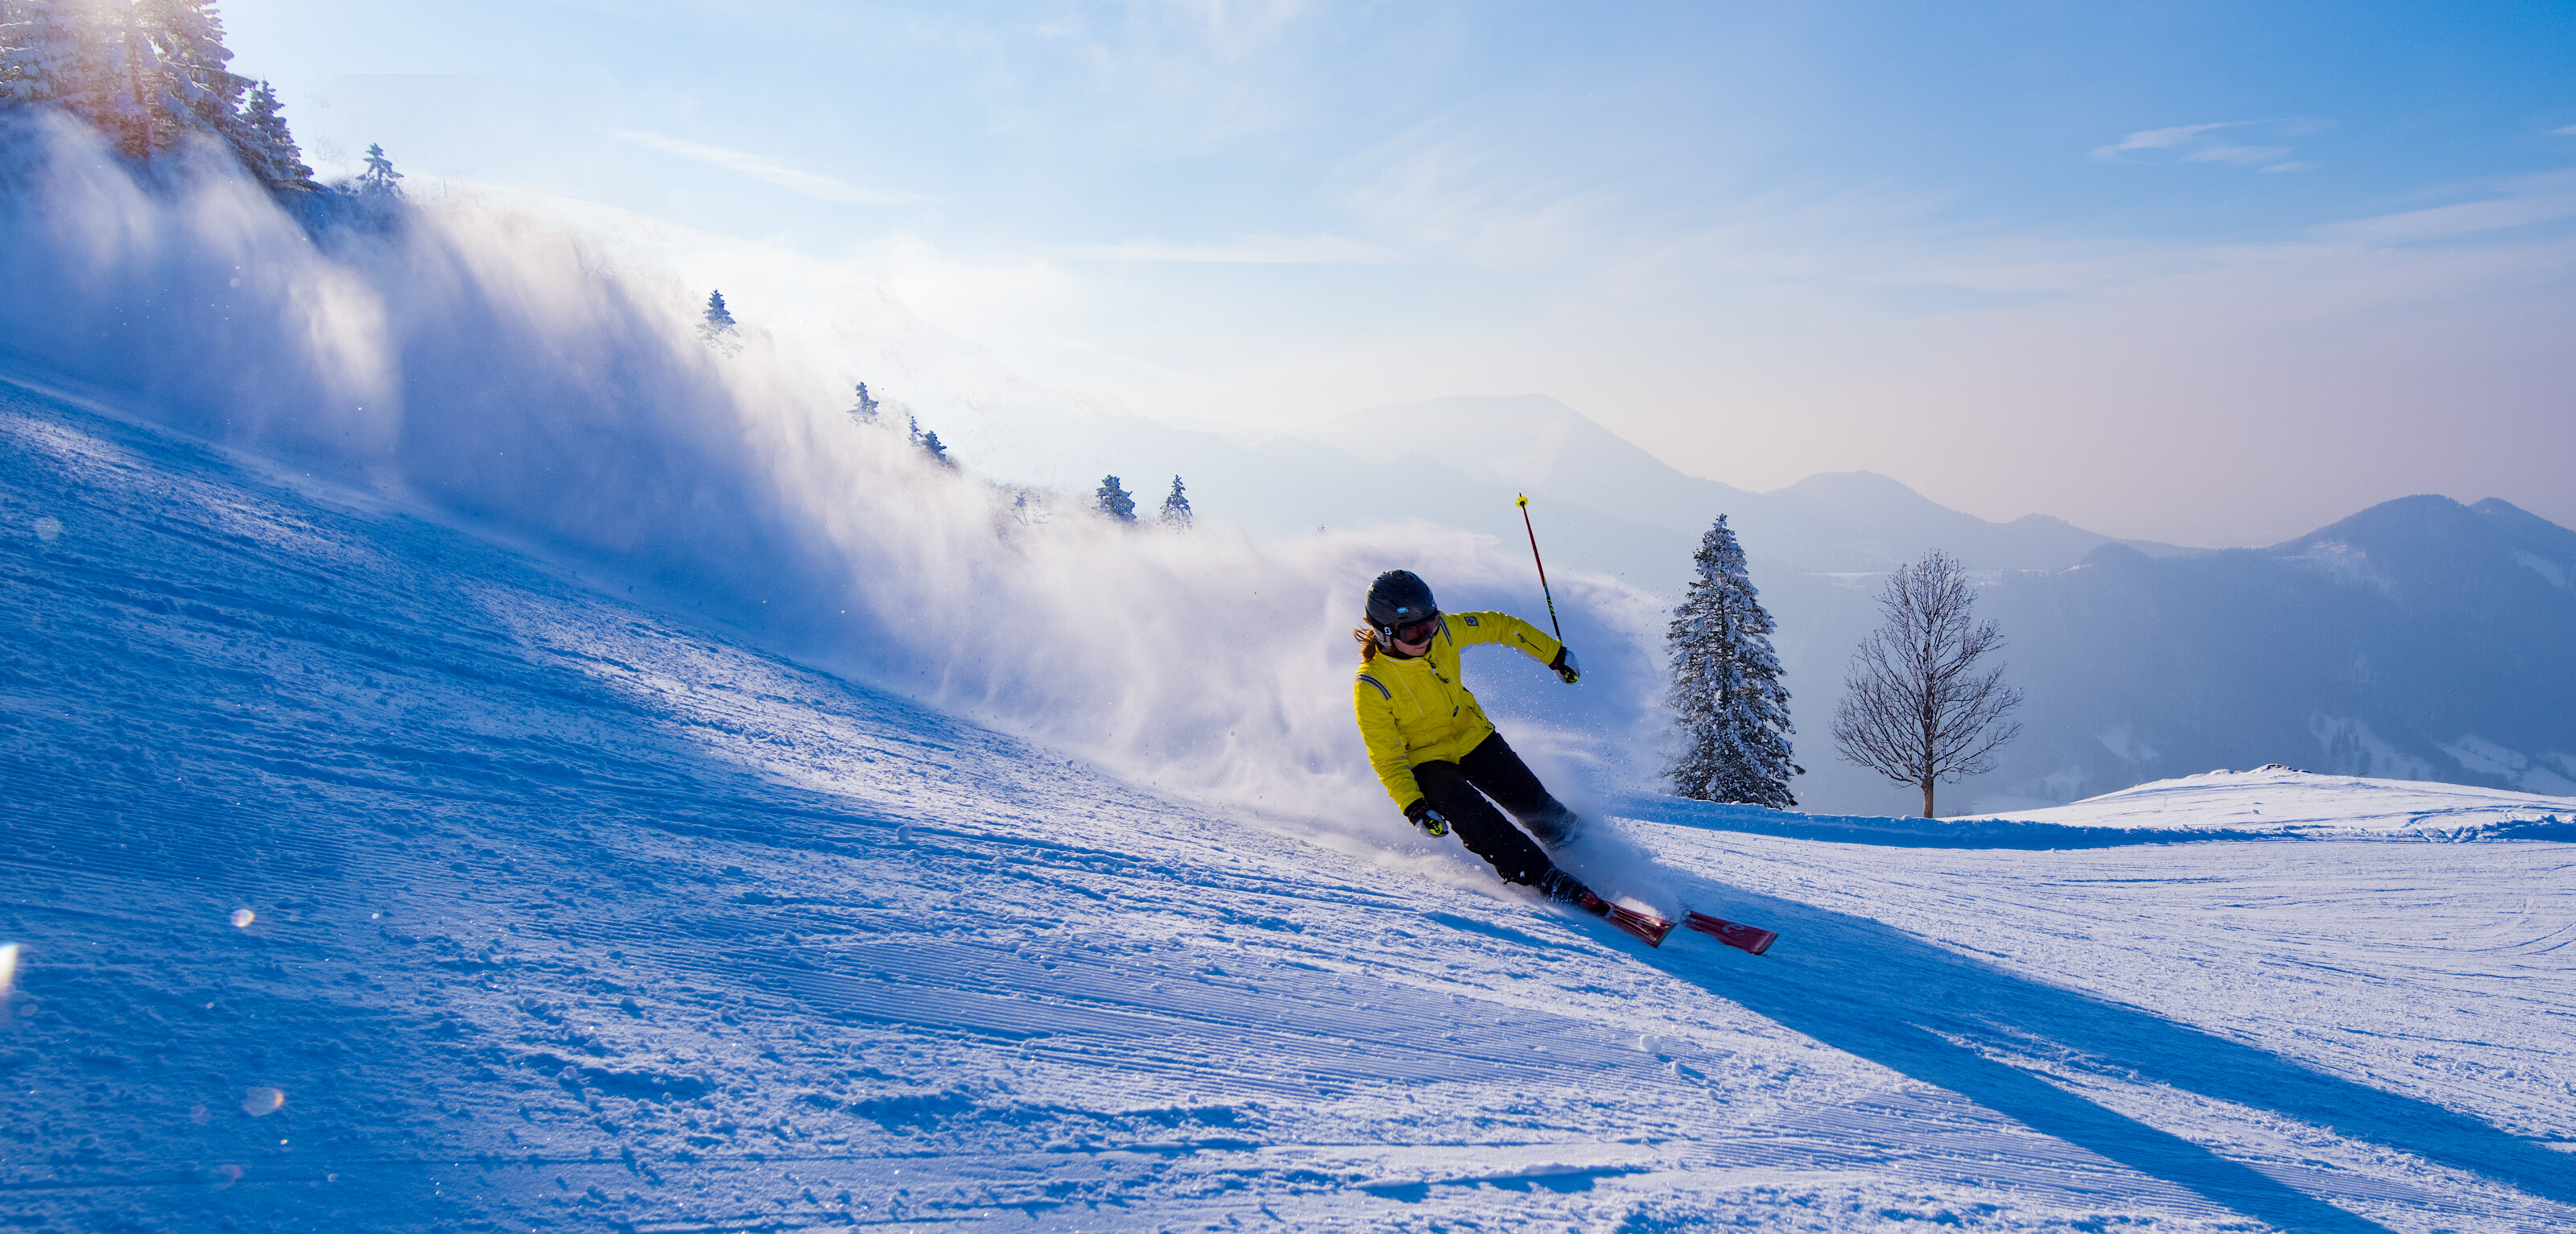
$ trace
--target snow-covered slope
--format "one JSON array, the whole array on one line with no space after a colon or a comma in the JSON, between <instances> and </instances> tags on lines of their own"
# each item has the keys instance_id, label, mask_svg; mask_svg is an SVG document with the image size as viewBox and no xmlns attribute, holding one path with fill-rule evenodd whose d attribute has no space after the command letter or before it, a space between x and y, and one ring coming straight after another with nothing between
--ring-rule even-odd
<instances>
[{"instance_id":1,"label":"snow-covered slope","mask_svg":"<svg viewBox=\"0 0 2576 1234\"><path fill-rule=\"evenodd\" d=\"M1494 885L1454 848L1417 844L1401 826L1311 831L1173 794L624 601L622 585L542 565L409 510L11 386L0 397L0 933L11 988L0 999L0 1215L22 1230L777 1230L803 1228L1890 1228L2414 1231L2564 1228L2576 1219L2576 1089L2563 1063L2576 880L2563 843L2264 840L2052 851L1899 847L1746 834L1719 808L1639 800L1585 862L1605 884L1781 929L1761 959L1683 933L1658 951ZM2322 800L2284 780L2263 801Z\"/></svg>"}]
</instances>

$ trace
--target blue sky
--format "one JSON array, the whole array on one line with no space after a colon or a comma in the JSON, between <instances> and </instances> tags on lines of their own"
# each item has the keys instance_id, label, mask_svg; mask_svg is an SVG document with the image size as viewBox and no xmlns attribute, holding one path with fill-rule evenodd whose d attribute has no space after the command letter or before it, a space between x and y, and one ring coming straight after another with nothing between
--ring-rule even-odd
<instances>
[{"instance_id":1,"label":"blue sky","mask_svg":"<svg viewBox=\"0 0 2576 1234\"><path fill-rule=\"evenodd\" d=\"M1551 393L1692 473L1766 489L1819 470L1876 469L1989 518L2045 510L2109 532L2199 543L2264 543L2413 491L2504 499L2576 523L2576 399L2576 11L2553 5L1732 5L1185 3L1002 5L456 3L430 6L247 0L224 5L240 70L274 79L321 163L380 140L418 184L443 179L605 204L697 232L761 242L861 276L1033 380L1141 413L1272 428L1448 393ZM827 314L821 301L740 310Z\"/></svg>"}]
</instances>

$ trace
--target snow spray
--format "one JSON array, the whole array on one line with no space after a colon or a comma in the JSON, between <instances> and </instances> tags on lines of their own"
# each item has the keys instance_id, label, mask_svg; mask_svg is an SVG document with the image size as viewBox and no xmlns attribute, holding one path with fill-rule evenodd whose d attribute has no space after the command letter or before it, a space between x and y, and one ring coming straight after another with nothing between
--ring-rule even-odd
<instances>
[{"instance_id":1,"label":"snow spray","mask_svg":"<svg viewBox=\"0 0 2576 1234\"><path fill-rule=\"evenodd\" d=\"M1368 838L1384 834L1394 807L1372 777L1351 715L1351 627L1366 579L1395 562L1439 577L1444 596L1501 602L1511 593L1509 557L1470 532L1410 522L1262 540L1211 516L1183 535L1093 517L1069 494L1057 519L1028 519L1009 488L927 460L901 429L871 430L843 412L849 380L908 358L788 349L764 322L791 317L741 266L714 259L743 327L739 352L717 353L693 335L713 274L681 275L537 216L467 198L412 204L385 228L304 227L217 151L163 181L137 177L76 122L0 117L0 332L0 373L78 386L167 427L272 461L299 483L340 484L560 565L586 585L1104 765L1143 784ZM1603 651L1604 685L1630 679L1637 689L1566 692L1523 668L1484 675L1484 700L1551 784L1574 783L1654 742L1646 673L1653 643L1652 606L1614 580L1574 575L1563 616ZM881 334L926 330L888 318ZM580 630L522 632L579 641Z\"/></svg>"}]
</instances>

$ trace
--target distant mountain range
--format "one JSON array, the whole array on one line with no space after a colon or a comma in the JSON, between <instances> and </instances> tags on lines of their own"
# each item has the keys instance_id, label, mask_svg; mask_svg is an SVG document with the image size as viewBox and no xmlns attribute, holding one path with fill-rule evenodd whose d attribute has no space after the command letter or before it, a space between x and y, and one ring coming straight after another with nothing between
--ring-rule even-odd
<instances>
[{"instance_id":1,"label":"distant mountain range","mask_svg":"<svg viewBox=\"0 0 2576 1234\"><path fill-rule=\"evenodd\" d=\"M2416 496L2383 503L2326 528L2276 546L2157 560L2120 545L2101 546L2069 570L2008 576L1988 592L1985 608L2014 634L2013 667L2031 695L2029 730L1986 791L2052 801L2258 758L2320 771L2465 783L2576 797L2576 532L2491 498L2466 507L2443 496Z\"/></svg>"},{"instance_id":2,"label":"distant mountain range","mask_svg":"<svg viewBox=\"0 0 2576 1234\"><path fill-rule=\"evenodd\" d=\"M2112 538L2042 515L1995 523L1938 505L1891 478L1864 472L1825 474L1764 494L1684 475L1551 398L1459 397L1356 413L1293 436L1248 443L1141 419L1100 416L1071 441L1016 424L960 435L968 458L1018 450L1067 481L1124 467L1131 488L1150 504L1171 472L1185 475L1201 511L1274 533L1416 518L1520 542L1514 493L1531 495L1553 568L1604 572L1667 600L1679 595L1700 536L1721 512L1738 532L1772 613L1799 731L1801 803L1825 811L1905 813L1911 792L1835 758L1827 729L1850 651L1878 619L1874 598L1884 573L1939 547L1982 575L1982 610L2005 626L2010 677L2026 691L2025 732L1993 773L1943 790L1943 812L1984 812L2055 804L2165 777L2278 762L2312 770L2576 794L2576 533L2491 498L2469 507L2439 496L2405 497L2273 548L2218 551Z\"/></svg>"}]
</instances>

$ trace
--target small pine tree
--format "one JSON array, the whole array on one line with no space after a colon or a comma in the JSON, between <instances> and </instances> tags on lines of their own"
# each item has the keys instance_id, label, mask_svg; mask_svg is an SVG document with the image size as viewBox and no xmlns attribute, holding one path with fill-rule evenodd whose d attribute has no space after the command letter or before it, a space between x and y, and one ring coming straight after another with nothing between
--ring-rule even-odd
<instances>
[{"instance_id":1,"label":"small pine tree","mask_svg":"<svg viewBox=\"0 0 2576 1234\"><path fill-rule=\"evenodd\" d=\"M866 383L862 382L856 384L856 401L848 414L860 424L875 425L879 419L880 401L871 396Z\"/></svg>"},{"instance_id":2,"label":"small pine tree","mask_svg":"<svg viewBox=\"0 0 2576 1234\"><path fill-rule=\"evenodd\" d=\"M313 169L302 161L301 152L282 115L280 102L269 82L260 81L250 91L241 116L244 136L237 147L245 165L272 189L314 189Z\"/></svg>"},{"instance_id":3,"label":"small pine tree","mask_svg":"<svg viewBox=\"0 0 2576 1234\"><path fill-rule=\"evenodd\" d=\"M920 447L934 462L943 467L954 468L957 464L947 455L947 448L940 440L935 431L925 431L920 435L919 442Z\"/></svg>"},{"instance_id":4,"label":"small pine tree","mask_svg":"<svg viewBox=\"0 0 2576 1234\"><path fill-rule=\"evenodd\" d=\"M726 356L739 354L740 346L737 324L730 312L719 290L711 291L698 331L700 339Z\"/></svg>"},{"instance_id":5,"label":"small pine tree","mask_svg":"<svg viewBox=\"0 0 2576 1234\"><path fill-rule=\"evenodd\" d=\"M1122 488L1119 476L1107 475L1096 491L1096 510L1103 515L1118 521L1128 523L1136 522L1134 498Z\"/></svg>"},{"instance_id":6,"label":"small pine tree","mask_svg":"<svg viewBox=\"0 0 2576 1234\"><path fill-rule=\"evenodd\" d=\"M365 154L365 170L356 179L357 190L361 195L392 198L401 196L401 190L397 182L404 178L402 173L395 170L392 162L379 144L371 143Z\"/></svg>"},{"instance_id":7,"label":"small pine tree","mask_svg":"<svg viewBox=\"0 0 2576 1234\"><path fill-rule=\"evenodd\" d=\"M1158 520L1164 528L1179 531L1190 530L1194 522L1194 514L1186 496L1182 477L1174 475L1171 491L1162 504Z\"/></svg>"},{"instance_id":8,"label":"small pine tree","mask_svg":"<svg viewBox=\"0 0 2576 1234\"><path fill-rule=\"evenodd\" d=\"M1683 733L1684 747L1667 774L1676 795L1699 800L1744 803L1785 810L1797 804L1788 783L1800 770L1791 762L1789 696L1780 683L1781 667L1768 638L1775 624L1757 598L1740 545L1721 514L1694 558L1696 573L1667 631L1675 678L1669 696Z\"/></svg>"}]
</instances>

